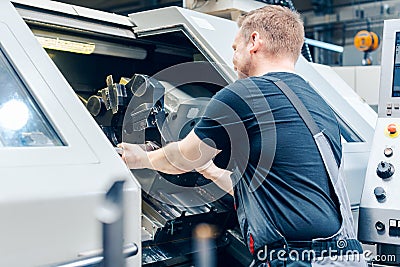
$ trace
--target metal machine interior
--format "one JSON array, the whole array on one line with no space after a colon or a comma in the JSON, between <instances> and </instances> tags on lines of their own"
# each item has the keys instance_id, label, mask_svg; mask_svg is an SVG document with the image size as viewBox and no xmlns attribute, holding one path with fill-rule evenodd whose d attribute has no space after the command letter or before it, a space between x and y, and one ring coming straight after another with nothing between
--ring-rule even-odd
<instances>
[{"instance_id":1,"label":"metal machine interior","mask_svg":"<svg viewBox=\"0 0 400 267\"><path fill-rule=\"evenodd\" d=\"M183 265L188 261L193 253L192 242L192 231L197 224L206 223L215 226L218 230L217 246L225 248L228 244L225 234L227 229L236 227L232 201L230 197L195 171L179 175L170 175L150 170L134 170L134 174L141 184L143 192L142 215L142 244L143 264L159 264L172 260L176 263L179 258ZM176 88L170 84L142 74L136 74L130 79L123 79L123 83L113 83L111 75L107 77L107 87L99 90L85 102L87 107L113 145L121 141L139 144L144 144L143 148L147 150L153 150L172 142L184 138L192 129L202 114L207 103L207 96L212 94L199 85L184 84L186 92ZM196 98L192 95L200 95L202 98Z\"/></svg>"}]
</instances>

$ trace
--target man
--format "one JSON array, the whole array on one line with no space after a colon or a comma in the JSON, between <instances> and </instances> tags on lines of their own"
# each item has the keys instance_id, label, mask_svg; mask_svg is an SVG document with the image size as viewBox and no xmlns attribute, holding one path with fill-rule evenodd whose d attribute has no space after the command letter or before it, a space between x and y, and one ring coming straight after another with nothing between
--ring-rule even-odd
<instances>
[{"instance_id":1,"label":"man","mask_svg":"<svg viewBox=\"0 0 400 267\"><path fill-rule=\"evenodd\" d=\"M341 161L341 148L339 127L332 110L316 92L301 77L294 73L294 66L300 54L304 39L303 24L298 14L283 7L269 6L248 13L239 24L240 28L233 44L234 54L233 62L240 79L217 93L211 100L201 120L186 138L155 151L145 152L138 145L120 144L124 151L122 157L131 169L148 168L171 174L179 174L195 169L229 193L234 196L239 222L245 242L254 257L253 266L319 266L331 264L326 256L338 256L336 251L333 255L324 254L322 250L337 249L337 241L343 241L347 245L339 247L341 252L351 250L361 252L360 243L348 237L355 237L347 223L352 220L342 207L348 207L342 188L337 189L331 181L328 171L312 134L290 101L272 81L279 80L287 84L304 104L329 144L333 163L337 169ZM217 154L230 158L228 166L218 167L212 161ZM349 261L348 257L339 256L341 261L335 266L364 266ZM307 252L308 258L301 257L301 252Z\"/></svg>"}]
</instances>

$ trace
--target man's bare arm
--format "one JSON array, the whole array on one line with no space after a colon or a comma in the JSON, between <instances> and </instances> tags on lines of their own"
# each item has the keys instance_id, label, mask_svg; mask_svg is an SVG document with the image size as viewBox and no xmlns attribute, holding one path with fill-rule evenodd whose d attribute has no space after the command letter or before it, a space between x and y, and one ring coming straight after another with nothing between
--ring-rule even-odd
<instances>
[{"instance_id":1,"label":"man's bare arm","mask_svg":"<svg viewBox=\"0 0 400 267\"><path fill-rule=\"evenodd\" d=\"M232 181L230 177L232 173L233 172L223 169L219 168L211 161L202 167L197 169L196 170L206 178L211 180L220 187L220 188L228 193L233 196L233 186Z\"/></svg>"},{"instance_id":2,"label":"man's bare arm","mask_svg":"<svg viewBox=\"0 0 400 267\"><path fill-rule=\"evenodd\" d=\"M204 143L192 130L182 141L171 143L164 147L154 151L148 152L144 151L139 145L124 143L118 144L119 147L123 148L122 157L130 169L135 169L148 168L170 174L179 174L191 171L204 165L208 162L212 160L220 151Z\"/></svg>"}]
</instances>

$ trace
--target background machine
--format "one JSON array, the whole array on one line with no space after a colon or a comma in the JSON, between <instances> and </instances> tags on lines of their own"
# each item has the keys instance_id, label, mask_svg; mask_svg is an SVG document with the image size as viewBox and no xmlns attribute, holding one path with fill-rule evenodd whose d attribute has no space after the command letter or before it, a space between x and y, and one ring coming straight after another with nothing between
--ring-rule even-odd
<instances>
[{"instance_id":1,"label":"background machine","mask_svg":"<svg viewBox=\"0 0 400 267\"><path fill-rule=\"evenodd\" d=\"M15 79L23 81L38 110L42 110L55 130L49 126L47 136L60 136L48 140L34 131L24 139L24 143L35 142L53 143L58 154L47 154L49 147L34 150L0 149L0 153L9 153L1 166L6 174L7 193L0 198L0 210L11 212L10 199L19 199L16 192L21 192L17 180L24 176L29 186L24 190L32 195L30 199L44 199L53 206L51 210L40 210L40 205L31 207L29 212L41 214L32 225L20 217L6 216L8 228L23 227L29 231L12 235L6 232L1 235L0 252L7 251L7 257L0 258L7 265L19 260L19 250L33 251L24 261L38 265L79 258L81 251L93 251L97 244L88 236L93 234L94 219L87 215L93 207L85 198L106 190L107 181L124 177L130 181L125 187L130 194L125 204L128 211L125 226L133 242L137 243L142 256L140 261L136 257L131 266L137 266L139 261L146 266L190 266L193 252L191 237L194 226L202 222L216 225L218 236L215 244L221 254L228 253L233 257L225 257L219 266L248 265L249 256L238 232L230 199L196 172L180 176L172 176L146 170L129 173L111 146L123 141L145 144L147 149L152 149L183 137L191 130L201 115L209 98L226 85L237 79L232 67L232 55L231 44L238 29L235 22L175 7L136 13L126 17L71 5L48 1L13 0L11 5L8 1L0 3L2 37L0 41L2 52L15 71ZM328 67L310 63L301 56L296 66L298 72L314 86L335 112L341 127L347 182L353 207L358 208L376 117L374 111L365 103ZM71 240L51 249L52 255L40 249L53 245L52 233L59 228L60 240ZM75 240L75 234L62 228L70 229L78 222L81 229L92 229ZM31 229L42 225L40 246L35 243L38 238ZM75 208L70 203L80 203L78 211L61 213L65 207ZM57 202L48 200L62 193L71 197ZM18 164L25 167L25 173L14 170ZM47 198L39 193L46 187ZM9 247L11 240L20 250ZM137 180L142 188L141 200ZM80 197L72 201L75 191ZM63 153L72 150L67 159ZM26 161L20 162L21 155L25 155ZM56 119L59 113L64 114L62 119ZM53 213L60 217L48 219ZM34 164L47 167L42 170Z\"/></svg>"},{"instance_id":2,"label":"background machine","mask_svg":"<svg viewBox=\"0 0 400 267\"><path fill-rule=\"evenodd\" d=\"M378 114L378 118L376 127L361 201L358 234L360 241L372 244L377 244L377 256L376 260L377 264L381 264L393 266L399 266L400 262L400 197L398 189L400 185L399 174L399 155L400 143L399 143L400 119L400 20L385 20L383 39L382 68L380 84Z\"/></svg>"}]
</instances>

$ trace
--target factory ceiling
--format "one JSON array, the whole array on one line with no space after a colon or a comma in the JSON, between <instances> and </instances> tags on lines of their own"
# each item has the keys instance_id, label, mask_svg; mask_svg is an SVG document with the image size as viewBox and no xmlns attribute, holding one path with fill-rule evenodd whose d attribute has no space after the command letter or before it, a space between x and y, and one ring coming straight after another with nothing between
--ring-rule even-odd
<instances>
[{"instance_id":1,"label":"factory ceiling","mask_svg":"<svg viewBox=\"0 0 400 267\"><path fill-rule=\"evenodd\" d=\"M182 0L178 1L176 0L58 0L59 2L63 2L92 8L116 13L121 14L125 14L151 9L175 5L176 6L182 6ZM294 5L299 12L312 10L314 8L324 6L331 6L346 5L357 4L367 2L372 2L377 0L308 0L293 0ZM269 0L258 0L262 2L266 2ZM200 2L205 0L197 0ZM216 1L214 0L208 0L211 1Z\"/></svg>"},{"instance_id":2,"label":"factory ceiling","mask_svg":"<svg viewBox=\"0 0 400 267\"><path fill-rule=\"evenodd\" d=\"M183 0L55 0L58 1L91 8L125 15L136 12L152 9L170 6L182 6ZM374 2L378 2L382 3L390 1L388 0L321 0L292 0L295 7L300 13L310 11L314 11L315 15L325 15L334 13L336 8L347 7L356 8L363 4ZM209 1L231 1L229 0L190 0L192 1L201 7ZM256 1L269 3L271 2L288 1L286 0L240 0L249 2Z\"/></svg>"},{"instance_id":3,"label":"factory ceiling","mask_svg":"<svg viewBox=\"0 0 400 267\"><path fill-rule=\"evenodd\" d=\"M176 6L182 6L182 1L172 0L58 0L58 2L63 2L81 6L83 6L95 9L111 12L119 14L127 14L140 11L162 7L171 6L175 5Z\"/></svg>"}]
</instances>

